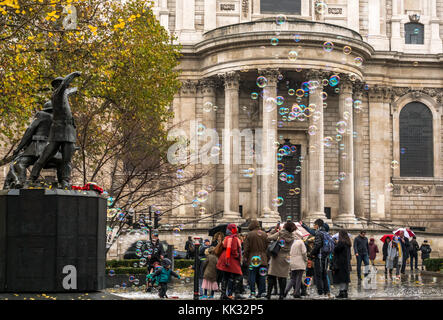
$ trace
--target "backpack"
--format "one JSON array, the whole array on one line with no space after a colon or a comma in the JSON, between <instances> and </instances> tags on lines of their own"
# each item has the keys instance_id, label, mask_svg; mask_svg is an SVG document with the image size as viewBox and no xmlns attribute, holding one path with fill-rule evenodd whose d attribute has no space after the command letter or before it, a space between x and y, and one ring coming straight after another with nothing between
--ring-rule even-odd
<instances>
[{"instance_id":1,"label":"backpack","mask_svg":"<svg viewBox=\"0 0 443 320\"><path fill-rule=\"evenodd\" d=\"M322 256L327 256L332 253L335 247L335 243L330 234L324 231L320 231L323 237L323 245L320 252Z\"/></svg>"}]
</instances>

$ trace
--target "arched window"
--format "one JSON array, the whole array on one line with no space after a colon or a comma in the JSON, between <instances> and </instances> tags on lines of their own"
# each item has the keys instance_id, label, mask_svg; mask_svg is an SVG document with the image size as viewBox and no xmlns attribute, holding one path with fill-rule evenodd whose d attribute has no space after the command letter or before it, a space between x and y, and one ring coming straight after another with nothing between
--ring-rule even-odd
<instances>
[{"instance_id":1,"label":"arched window","mask_svg":"<svg viewBox=\"0 0 443 320\"><path fill-rule=\"evenodd\" d=\"M424 44L424 28L423 24L417 23L407 23L404 25L405 33L405 43L408 44Z\"/></svg>"},{"instance_id":2,"label":"arched window","mask_svg":"<svg viewBox=\"0 0 443 320\"><path fill-rule=\"evenodd\" d=\"M433 177L433 119L431 110L425 105L419 102L410 102L400 111L400 177Z\"/></svg>"},{"instance_id":3,"label":"arched window","mask_svg":"<svg viewBox=\"0 0 443 320\"><path fill-rule=\"evenodd\" d=\"M301 14L301 0L260 0L260 5L261 13L283 13L291 15L297 15Z\"/></svg>"}]
</instances>

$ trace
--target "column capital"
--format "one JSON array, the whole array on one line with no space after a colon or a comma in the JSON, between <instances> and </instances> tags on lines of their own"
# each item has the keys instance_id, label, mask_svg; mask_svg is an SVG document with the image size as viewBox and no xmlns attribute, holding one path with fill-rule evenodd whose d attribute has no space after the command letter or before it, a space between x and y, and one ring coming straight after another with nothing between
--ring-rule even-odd
<instances>
[{"instance_id":1,"label":"column capital","mask_svg":"<svg viewBox=\"0 0 443 320\"><path fill-rule=\"evenodd\" d=\"M212 78L204 78L200 80L199 81L199 87L200 87L202 92L204 95L207 94L211 95L214 94L216 89L218 85L216 79Z\"/></svg>"},{"instance_id":2,"label":"column capital","mask_svg":"<svg viewBox=\"0 0 443 320\"><path fill-rule=\"evenodd\" d=\"M195 80L186 79L181 81L182 83L182 85L180 89L180 95L185 96L192 96L196 94L198 85L198 81L196 80Z\"/></svg>"},{"instance_id":3,"label":"column capital","mask_svg":"<svg viewBox=\"0 0 443 320\"><path fill-rule=\"evenodd\" d=\"M386 101L391 99L392 93L392 87L375 85L370 87L368 91L369 93L369 99L373 101L380 102Z\"/></svg>"},{"instance_id":4,"label":"column capital","mask_svg":"<svg viewBox=\"0 0 443 320\"><path fill-rule=\"evenodd\" d=\"M219 75L219 76L224 82L225 89L238 89L239 87L240 80L240 76L239 72L235 71L231 71Z\"/></svg>"},{"instance_id":5,"label":"column capital","mask_svg":"<svg viewBox=\"0 0 443 320\"><path fill-rule=\"evenodd\" d=\"M348 94L352 94L353 90L353 82L348 78L350 77L343 77L345 78L341 78L339 86L340 88L340 94L343 93Z\"/></svg>"},{"instance_id":6,"label":"column capital","mask_svg":"<svg viewBox=\"0 0 443 320\"><path fill-rule=\"evenodd\" d=\"M316 69L310 69L306 71L305 72L305 77L309 80L316 80L320 82L320 85L323 78L328 78L331 73L332 72Z\"/></svg>"},{"instance_id":7,"label":"column capital","mask_svg":"<svg viewBox=\"0 0 443 320\"><path fill-rule=\"evenodd\" d=\"M267 78L268 82L268 85L277 85L278 80L278 76L280 73L278 69L266 68L268 69L258 69L258 72L259 76L263 76Z\"/></svg>"}]
</instances>

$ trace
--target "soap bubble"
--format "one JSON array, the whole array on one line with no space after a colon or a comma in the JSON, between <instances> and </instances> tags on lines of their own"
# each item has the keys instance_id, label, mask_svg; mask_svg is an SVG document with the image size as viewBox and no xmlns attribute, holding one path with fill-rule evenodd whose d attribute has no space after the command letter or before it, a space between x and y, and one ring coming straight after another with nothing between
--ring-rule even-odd
<instances>
[{"instance_id":1,"label":"soap bubble","mask_svg":"<svg viewBox=\"0 0 443 320\"><path fill-rule=\"evenodd\" d=\"M279 196L279 197L272 199L272 204L274 207L278 207L282 205L284 201L284 199L283 198Z\"/></svg>"},{"instance_id":2,"label":"soap bubble","mask_svg":"<svg viewBox=\"0 0 443 320\"><path fill-rule=\"evenodd\" d=\"M279 38L275 38L275 37L271 39L271 45L275 46L278 45L279 40L277 39Z\"/></svg>"},{"instance_id":3,"label":"soap bubble","mask_svg":"<svg viewBox=\"0 0 443 320\"><path fill-rule=\"evenodd\" d=\"M344 111L343 114L343 119L345 120L349 120L350 116L351 116L350 112L346 111Z\"/></svg>"},{"instance_id":4,"label":"soap bubble","mask_svg":"<svg viewBox=\"0 0 443 320\"><path fill-rule=\"evenodd\" d=\"M298 55L297 51L293 50L291 50L288 55L288 59L291 61L296 61L298 57Z\"/></svg>"},{"instance_id":5,"label":"soap bubble","mask_svg":"<svg viewBox=\"0 0 443 320\"><path fill-rule=\"evenodd\" d=\"M345 121L339 121L338 123L337 121L336 127L336 131L340 134L344 134L346 130L347 124Z\"/></svg>"},{"instance_id":6,"label":"soap bubble","mask_svg":"<svg viewBox=\"0 0 443 320\"><path fill-rule=\"evenodd\" d=\"M397 160L392 160L391 164L391 168L394 169L398 168L399 163L398 162Z\"/></svg>"},{"instance_id":7,"label":"soap bubble","mask_svg":"<svg viewBox=\"0 0 443 320\"><path fill-rule=\"evenodd\" d=\"M344 54L348 55L352 52L352 48L348 46L344 46L343 51Z\"/></svg>"},{"instance_id":8,"label":"soap bubble","mask_svg":"<svg viewBox=\"0 0 443 320\"><path fill-rule=\"evenodd\" d=\"M357 66L361 66L363 63L363 58L361 57L356 57L354 60L354 64Z\"/></svg>"},{"instance_id":9,"label":"soap bubble","mask_svg":"<svg viewBox=\"0 0 443 320\"><path fill-rule=\"evenodd\" d=\"M294 41L297 43L301 41L301 36L299 34L295 34L294 37Z\"/></svg>"},{"instance_id":10,"label":"soap bubble","mask_svg":"<svg viewBox=\"0 0 443 320\"><path fill-rule=\"evenodd\" d=\"M312 126L309 126L308 130L308 134L312 136L313 135L315 135L318 129L317 128L315 125L310 125Z\"/></svg>"},{"instance_id":11,"label":"soap bubble","mask_svg":"<svg viewBox=\"0 0 443 320\"><path fill-rule=\"evenodd\" d=\"M286 181L287 177L287 174L285 172L281 172L283 173L280 173L279 178L279 180L284 181Z\"/></svg>"},{"instance_id":12,"label":"soap bubble","mask_svg":"<svg viewBox=\"0 0 443 320\"><path fill-rule=\"evenodd\" d=\"M197 135L203 135L206 129L206 128L203 124L199 123L197 127Z\"/></svg>"},{"instance_id":13,"label":"soap bubble","mask_svg":"<svg viewBox=\"0 0 443 320\"><path fill-rule=\"evenodd\" d=\"M285 243L285 240L284 239L280 239L278 242L278 244L282 247L284 247Z\"/></svg>"},{"instance_id":14,"label":"soap bubble","mask_svg":"<svg viewBox=\"0 0 443 320\"><path fill-rule=\"evenodd\" d=\"M288 91L288 95L293 96L295 94L295 90L293 89L289 89Z\"/></svg>"},{"instance_id":15,"label":"soap bubble","mask_svg":"<svg viewBox=\"0 0 443 320\"><path fill-rule=\"evenodd\" d=\"M327 5L326 3L321 1L322 2L317 2L315 5L315 11L319 14L323 14L325 13L327 9Z\"/></svg>"},{"instance_id":16,"label":"soap bubble","mask_svg":"<svg viewBox=\"0 0 443 320\"><path fill-rule=\"evenodd\" d=\"M253 267L257 267L261 265L261 257L259 256L253 256L251 259L251 264Z\"/></svg>"},{"instance_id":17,"label":"soap bubble","mask_svg":"<svg viewBox=\"0 0 443 320\"><path fill-rule=\"evenodd\" d=\"M419 28L415 28L414 30L414 34L419 34L420 33L420 29Z\"/></svg>"},{"instance_id":18,"label":"soap bubble","mask_svg":"<svg viewBox=\"0 0 443 320\"><path fill-rule=\"evenodd\" d=\"M336 137L336 141L339 142L342 140L342 135L341 134L337 134Z\"/></svg>"},{"instance_id":19,"label":"soap bubble","mask_svg":"<svg viewBox=\"0 0 443 320\"><path fill-rule=\"evenodd\" d=\"M326 100L328 96L329 95L325 92L321 92L320 96L322 100Z\"/></svg>"},{"instance_id":20,"label":"soap bubble","mask_svg":"<svg viewBox=\"0 0 443 320\"><path fill-rule=\"evenodd\" d=\"M266 86L268 82L267 78L263 76L260 76L258 77L256 82L258 87L262 88L266 87Z\"/></svg>"},{"instance_id":21,"label":"soap bubble","mask_svg":"<svg viewBox=\"0 0 443 320\"><path fill-rule=\"evenodd\" d=\"M284 24L285 23L287 19L285 15L278 15L276 18L276 24L280 26Z\"/></svg>"},{"instance_id":22,"label":"soap bubble","mask_svg":"<svg viewBox=\"0 0 443 320\"><path fill-rule=\"evenodd\" d=\"M257 92L252 92L251 94L251 98L254 100L258 99L259 95Z\"/></svg>"},{"instance_id":23,"label":"soap bubble","mask_svg":"<svg viewBox=\"0 0 443 320\"><path fill-rule=\"evenodd\" d=\"M197 200L200 202L205 202L208 198L208 193L207 191L203 189L203 190L198 191L197 196Z\"/></svg>"},{"instance_id":24,"label":"soap bubble","mask_svg":"<svg viewBox=\"0 0 443 320\"><path fill-rule=\"evenodd\" d=\"M284 164L282 163L278 163L278 171L283 171L284 169Z\"/></svg>"},{"instance_id":25,"label":"soap bubble","mask_svg":"<svg viewBox=\"0 0 443 320\"><path fill-rule=\"evenodd\" d=\"M284 97L280 96L277 96L276 101L277 105L279 105L279 106L283 104L284 102Z\"/></svg>"},{"instance_id":26,"label":"soap bubble","mask_svg":"<svg viewBox=\"0 0 443 320\"><path fill-rule=\"evenodd\" d=\"M173 232L174 236L179 236L180 234L180 230L181 232L180 228L176 227L174 227Z\"/></svg>"},{"instance_id":27,"label":"soap bubble","mask_svg":"<svg viewBox=\"0 0 443 320\"><path fill-rule=\"evenodd\" d=\"M305 93L306 92L302 89L297 89L296 92L296 96L299 97L303 97Z\"/></svg>"},{"instance_id":28,"label":"soap bubble","mask_svg":"<svg viewBox=\"0 0 443 320\"><path fill-rule=\"evenodd\" d=\"M340 81L340 77L337 75L332 75L329 80L329 84L332 88L333 87L338 85Z\"/></svg>"},{"instance_id":29,"label":"soap bubble","mask_svg":"<svg viewBox=\"0 0 443 320\"><path fill-rule=\"evenodd\" d=\"M312 116L313 121L316 122L321 118L321 113L322 115L321 111L315 111Z\"/></svg>"},{"instance_id":30,"label":"soap bubble","mask_svg":"<svg viewBox=\"0 0 443 320\"><path fill-rule=\"evenodd\" d=\"M347 175L346 174L345 172L340 172L339 175L339 180L341 181L345 180Z\"/></svg>"},{"instance_id":31,"label":"soap bubble","mask_svg":"<svg viewBox=\"0 0 443 320\"><path fill-rule=\"evenodd\" d=\"M286 181L288 184L292 184L293 183L295 178L294 177L293 175L288 174L286 180Z\"/></svg>"},{"instance_id":32,"label":"soap bubble","mask_svg":"<svg viewBox=\"0 0 443 320\"><path fill-rule=\"evenodd\" d=\"M206 212L206 208L204 207L200 207L199 209L199 213L200 215L204 215Z\"/></svg>"},{"instance_id":33,"label":"soap bubble","mask_svg":"<svg viewBox=\"0 0 443 320\"><path fill-rule=\"evenodd\" d=\"M332 51L334 46L333 42L327 41L323 43L323 47L324 51L329 52L331 52Z\"/></svg>"},{"instance_id":34,"label":"soap bubble","mask_svg":"<svg viewBox=\"0 0 443 320\"><path fill-rule=\"evenodd\" d=\"M115 271L114 270L110 270L109 272L109 276L112 276L110 277L115 276Z\"/></svg>"},{"instance_id":35,"label":"soap bubble","mask_svg":"<svg viewBox=\"0 0 443 320\"><path fill-rule=\"evenodd\" d=\"M220 151L221 151L220 147L216 146L213 146L211 149L210 154L211 156L215 156L219 155Z\"/></svg>"},{"instance_id":36,"label":"soap bubble","mask_svg":"<svg viewBox=\"0 0 443 320\"><path fill-rule=\"evenodd\" d=\"M203 106L203 111L206 112L211 112L213 109L213 103L209 101L207 101Z\"/></svg>"},{"instance_id":37,"label":"soap bubble","mask_svg":"<svg viewBox=\"0 0 443 320\"><path fill-rule=\"evenodd\" d=\"M333 141L332 137L328 136L324 138L324 145L327 147L331 147L332 145L332 141Z\"/></svg>"},{"instance_id":38,"label":"soap bubble","mask_svg":"<svg viewBox=\"0 0 443 320\"><path fill-rule=\"evenodd\" d=\"M386 191L388 192L392 192L394 189L394 185L392 183L388 183L386 186Z\"/></svg>"},{"instance_id":39,"label":"soap bubble","mask_svg":"<svg viewBox=\"0 0 443 320\"><path fill-rule=\"evenodd\" d=\"M262 266L259 270L259 271L260 276L264 276L263 277L267 275L267 268L263 267Z\"/></svg>"},{"instance_id":40,"label":"soap bubble","mask_svg":"<svg viewBox=\"0 0 443 320\"><path fill-rule=\"evenodd\" d=\"M406 150L405 148L401 148L400 151L401 154L405 154Z\"/></svg>"},{"instance_id":41,"label":"soap bubble","mask_svg":"<svg viewBox=\"0 0 443 320\"><path fill-rule=\"evenodd\" d=\"M253 168L249 168L246 170L244 170L245 174L244 175L245 177L252 178L255 172L255 169Z\"/></svg>"}]
</instances>

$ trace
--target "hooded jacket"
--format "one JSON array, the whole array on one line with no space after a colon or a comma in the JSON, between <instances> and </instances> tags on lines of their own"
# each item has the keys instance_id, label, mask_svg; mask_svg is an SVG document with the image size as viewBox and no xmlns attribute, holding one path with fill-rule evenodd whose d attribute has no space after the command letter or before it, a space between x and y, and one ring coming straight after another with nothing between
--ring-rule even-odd
<instances>
[{"instance_id":1,"label":"hooded jacket","mask_svg":"<svg viewBox=\"0 0 443 320\"><path fill-rule=\"evenodd\" d=\"M294 234L284 229L283 230L276 232L270 236L269 235L269 240L273 241L274 240L283 240L283 245L280 249L278 254L276 257L272 256L269 263L269 269L268 274L274 276L287 278L289 274L290 264L290 251L295 238Z\"/></svg>"},{"instance_id":2,"label":"hooded jacket","mask_svg":"<svg viewBox=\"0 0 443 320\"><path fill-rule=\"evenodd\" d=\"M218 260L217 265L217 269L223 271L237 274L242 275L241 266L242 255L241 248L241 241L237 235L237 229L235 225L231 224L227 228L227 235L223 241L223 250Z\"/></svg>"},{"instance_id":3,"label":"hooded jacket","mask_svg":"<svg viewBox=\"0 0 443 320\"><path fill-rule=\"evenodd\" d=\"M259 229L258 221L252 220L249 228L250 232L248 234L243 244L244 248L244 257L248 265L251 265L251 261L252 257L257 256L261 257L261 266L267 267L268 263L268 258L266 253L269 241L267 234L263 231Z\"/></svg>"}]
</instances>

